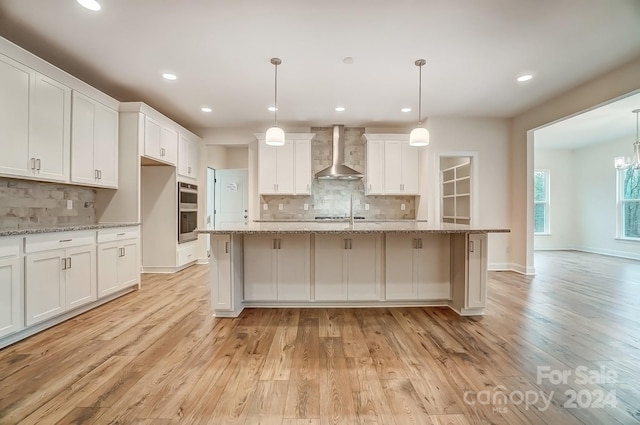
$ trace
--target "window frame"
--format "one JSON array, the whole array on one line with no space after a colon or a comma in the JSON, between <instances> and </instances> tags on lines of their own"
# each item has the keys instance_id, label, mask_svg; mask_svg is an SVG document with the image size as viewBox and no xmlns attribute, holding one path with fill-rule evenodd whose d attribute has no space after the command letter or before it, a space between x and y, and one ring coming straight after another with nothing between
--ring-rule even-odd
<instances>
[{"instance_id":1,"label":"window frame","mask_svg":"<svg viewBox=\"0 0 640 425\"><path fill-rule=\"evenodd\" d=\"M550 192L550 169L535 169L534 172L533 196L534 218L534 236L547 236L551 235L550 212L550 201L551 197ZM543 201L536 201L535 190L535 174L540 172L544 174L545 200ZM537 204L541 204L545 205L545 210L544 219L545 224L543 232L535 232L535 210Z\"/></svg>"},{"instance_id":2,"label":"window frame","mask_svg":"<svg viewBox=\"0 0 640 425\"><path fill-rule=\"evenodd\" d=\"M631 168L624 169L616 170L616 214L617 218L616 223L616 239L631 242L640 242L640 237L630 237L626 236L624 213L624 204L632 202L636 203L640 203L640 198L636 199L624 199L624 183L625 175Z\"/></svg>"}]
</instances>

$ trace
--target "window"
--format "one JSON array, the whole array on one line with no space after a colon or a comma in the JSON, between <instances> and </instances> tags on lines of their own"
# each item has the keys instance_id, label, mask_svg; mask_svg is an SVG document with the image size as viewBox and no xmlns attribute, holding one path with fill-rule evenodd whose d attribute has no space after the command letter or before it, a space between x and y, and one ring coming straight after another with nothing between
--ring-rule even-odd
<instances>
[{"instance_id":1,"label":"window","mask_svg":"<svg viewBox=\"0 0 640 425\"><path fill-rule=\"evenodd\" d=\"M549 170L536 170L534 174L534 234L550 234L549 217L549 202L550 198L549 191Z\"/></svg>"},{"instance_id":2,"label":"window","mask_svg":"<svg viewBox=\"0 0 640 425\"><path fill-rule=\"evenodd\" d=\"M619 237L627 239L640 239L640 169L627 168L629 169L618 171L618 185L619 189L618 193L619 229Z\"/></svg>"}]
</instances>

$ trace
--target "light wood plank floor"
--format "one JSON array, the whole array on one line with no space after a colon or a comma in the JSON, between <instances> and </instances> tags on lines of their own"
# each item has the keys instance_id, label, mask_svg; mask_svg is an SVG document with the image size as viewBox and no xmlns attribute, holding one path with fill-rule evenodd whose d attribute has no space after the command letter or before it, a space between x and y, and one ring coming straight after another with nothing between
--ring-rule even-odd
<instances>
[{"instance_id":1,"label":"light wood plank floor","mask_svg":"<svg viewBox=\"0 0 640 425\"><path fill-rule=\"evenodd\" d=\"M268 424L289 425L316 424L452 424L640 424L640 262L572 252L536 253L537 277L527 277L509 272L489 273L489 303L485 317L462 318L445 308L325 309L247 309L238 319L213 319L209 313L206 266L195 266L175 275L144 275L142 289L0 351L0 424ZM571 372L566 380L538 379L538 367L548 367L549 372ZM601 378L609 382L580 383L581 365L596 380ZM533 401L541 394L551 400L546 410L540 398L534 406L523 403L523 398ZM604 408L585 407L604 400Z\"/></svg>"}]
</instances>

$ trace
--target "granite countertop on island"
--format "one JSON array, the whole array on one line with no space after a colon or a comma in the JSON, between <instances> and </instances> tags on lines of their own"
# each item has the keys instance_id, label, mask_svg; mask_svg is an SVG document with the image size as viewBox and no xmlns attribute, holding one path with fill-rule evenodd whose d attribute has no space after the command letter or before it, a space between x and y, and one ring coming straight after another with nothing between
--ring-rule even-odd
<instances>
[{"instance_id":1,"label":"granite countertop on island","mask_svg":"<svg viewBox=\"0 0 640 425\"><path fill-rule=\"evenodd\" d=\"M484 233L509 233L510 229L502 227L480 226L476 225L472 226L468 225L442 223L435 224L422 221L367 221L351 223L342 221L334 222L310 222L304 221L288 222L281 221L277 222L255 222L247 225L239 224L224 226L214 229L197 229L196 233L215 234L307 234L360 234L383 233L438 233L442 234L471 233L475 234Z\"/></svg>"},{"instance_id":2,"label":"granite countertop on island","mask_svg":"<svg viewBox=\"0 0 640 425\"><path fill-rule=\"evenodd\" d=\"M20 236L36 234L71 231L92 230L96 230L112 228L137 226L141 224L137 222L128 222L124 223L95 223L79 225L30 225L22 227L7 229L0 229L0 237L7 236Z\"/></svg>"}]
</instances>

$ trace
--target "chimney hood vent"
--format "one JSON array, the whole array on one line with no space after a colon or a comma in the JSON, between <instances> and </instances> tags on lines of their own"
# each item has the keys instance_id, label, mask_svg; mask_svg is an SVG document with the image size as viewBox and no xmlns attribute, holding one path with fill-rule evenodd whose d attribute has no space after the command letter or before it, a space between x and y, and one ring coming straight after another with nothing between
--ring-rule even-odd
<instances>
[{"instance_id":1,"label":"chimney hood vent","mask_svg":"<svg viewBox=\"0 0 640 425\"><path fill-rule=\"evenodd\" d=\"M363 178L363 175L357 171L345 165L344 164L344 125L335 125L333 128L332 151L332 165L318 172L315 177L319 179L333 179L354 180Z\"/></svg>"}]
</instances>

